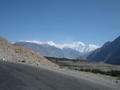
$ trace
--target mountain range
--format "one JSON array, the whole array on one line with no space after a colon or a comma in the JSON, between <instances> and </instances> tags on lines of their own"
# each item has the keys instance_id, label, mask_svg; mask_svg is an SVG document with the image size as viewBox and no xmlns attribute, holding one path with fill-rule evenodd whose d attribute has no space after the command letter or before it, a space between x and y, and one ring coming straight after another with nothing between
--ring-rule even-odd
<instances>
[{"instance_id":1,"label":"mountain range","mask_svg":"<svg viewBox=\"0 0 120 90\"><path fill-rule=\"evenodd\" d=\"M115 64L120 65L120 35L119 37L112 41L106 42L101 48L97 49L88 56L87 59L91 61L103 62L111 64Z\"/></svg>"},{"instance_id":2,"label":"mountain range","mask_svg":"<svg viewBox=\"0 0 120 90\"><path fill-rule=\"evenodd\" d=\"M27 41L21 40L23 41L19 41L14 44L17 45L18 45L23 47L37 52L43 55L44 56L53 57L62 58L77 59L82 58L80 57L85 58L87 56L93 51L98 48L99 48L99 46L90 44L91 45L87 45L81 42L75 42L68 44L57 44L52 41L45 42L35 41Z\"/></svg>"},{"instance_id":3,"label":"mountain range","mask_svg":"<svg viewBox=\"0 0 120 90\"><path fill-rule=\"evenodd\" d=\"M120 35L119 37L112 41L109 41L107 42L101 47L94 45L87 45L81 42L74 42L70 44L57 44L51 41L47 42L31 41L19 41L13 44L10 43L5 39L1 37L0 38L0 60L10 61L15 62L22 62L30 64L35 64L39 65L40 64L54 66L56 65L52 63L43 57L44 56L51 57L64 58L75 59L86 58L90 61L100 62L104 62L106 63L120 65Z\"/></svg>"}]
</instances>

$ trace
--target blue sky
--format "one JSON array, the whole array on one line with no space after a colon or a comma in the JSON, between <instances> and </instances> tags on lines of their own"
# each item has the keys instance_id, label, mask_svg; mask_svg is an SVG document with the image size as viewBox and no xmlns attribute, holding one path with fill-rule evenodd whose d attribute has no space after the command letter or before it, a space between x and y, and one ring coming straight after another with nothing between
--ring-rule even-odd
<instances>
[{"instance_id":1,"label":"blue sky","mask_svg":"<svg viewBox=\"0 0 120 90\"><path fill-rule=\"evenodd\" d=\"M94 44L101 45L106 42L106 41L115 39L116 37L120 35L120 0L0 0L0 35L7 38L9 40L13 42L19 40L28 40L53 41L57 43L66 43L76 41L81 41L87 44L91 43Z\"/></svg>"}]
</instances>

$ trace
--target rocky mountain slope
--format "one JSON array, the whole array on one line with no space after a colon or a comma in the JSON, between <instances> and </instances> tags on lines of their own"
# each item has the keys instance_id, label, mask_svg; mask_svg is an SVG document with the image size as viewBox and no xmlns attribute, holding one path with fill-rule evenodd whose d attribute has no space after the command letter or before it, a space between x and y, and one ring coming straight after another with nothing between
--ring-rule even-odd
<instances>
[{"instance_id":1,"label":"rocky mountain slope","mask_svg":"<svg viewBox=\"0 0 120 90\"><path fill-rule=\"evenodd\" d=\"M30 49L39 53L43 55L44 56L52 57L63 58L76 59L87 56L90 53L94 50L98 48L98 46L94 45L85 45L84 43L80 42L78 42L70 44L65 44L59 45L61 44L55 44L55 43L51 41L47 42L31 41L18 41L20 42L16 42L15 44L21 46L25 48Z\"/></svg>"},{"instance_id":2,"label":"rocky mountain slope","mask_svg":"<svg viewBox=\"0 0 120 90\"><path fill-rule=\"evenodd\" d=\"M108 42L103 45L104 46L96 50L87 57L89 60L94 61L100 61L105 62L111 64L119 64L120 66L120 35L118 38L111 42Z\"/></svg>"},{"instance_id":3,"label":"rocky mountain slope","mask_svg":"<svg viewBox=\"0 0 120 90\"><path fill-rule=\"evenodd\" d=\"M10 43L6 40L4 38L0 37L0 60L7 61L15 62L19 62L28 64L43 65L51 66L55 66L55 64L51 62L46 59L41 55L35 52L21 47L16 45L14 45Z\"/></svg>"}]
</instances>

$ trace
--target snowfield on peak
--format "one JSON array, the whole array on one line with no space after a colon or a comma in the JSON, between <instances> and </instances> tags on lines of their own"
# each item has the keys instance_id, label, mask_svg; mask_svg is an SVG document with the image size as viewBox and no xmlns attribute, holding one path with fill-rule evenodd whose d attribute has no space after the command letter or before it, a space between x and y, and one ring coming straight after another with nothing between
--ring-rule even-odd
<instances>
[{"instance_id":1,"label":"snowfield on peak","mask_svg":"<svg viewBox=\"0 0 120 90\"><path fill-rule=\"evenodd\" d=\"M48 45L56 47L61 49L65 48L69 48L73 49L82 53L85 53L90 52L98 48L99 48L101 47L93 44L91 44L87 45L82 42L78 41L79 42L66 43L62 44L58 44L52 41L44 42L39 41L35 40L31 41L30 41L21 40L17 42L26 42L38 44L48 44Z\"/></svg>"},{"instance_id":2,"label":"snowfield on peak","mask_svg":"<svg viewBox=\"0 0 120 90\"><path fill-rule=\"evenodd\" d=\"M54 57L63 58L76 58L74 59L79 58L85 56L86 56L90 53L98 48L100 48L100 46L95 45L91 44L87 45L82 42L79 41L79 42L66 43L62 44L58 44L52 41L45 42L37 41L36 40L30 41L21 40L17 42L14 44L21 46L25 48L32 49L30 50L36 51L43 55L44 56Z\"/></svg>"}]
</instances>

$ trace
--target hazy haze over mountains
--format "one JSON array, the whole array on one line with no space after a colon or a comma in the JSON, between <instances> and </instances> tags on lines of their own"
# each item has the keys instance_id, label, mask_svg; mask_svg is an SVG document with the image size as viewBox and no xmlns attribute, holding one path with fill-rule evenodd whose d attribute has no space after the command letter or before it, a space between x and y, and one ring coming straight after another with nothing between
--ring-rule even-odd
<instances>
[{"instance_id":1,"label":"hazy haze over mountains","mask_svg":"<svg viewBox=\"0 0 120 90\"><path fill-rule=\"evenodd\" d=\"M86 56L87 55L91 52L98 48L99 48L99 46L90 44L91 45L87 45L82 42L76 42L64 44L57 44L52 41L45 42L35 41L26 41L22 40L17 42L14 44L22 46L25 48L32 49L30 50L36 51L45 56L54 57L63 58L67 58L74 59Z\"/></svg>"}]
</instances>

